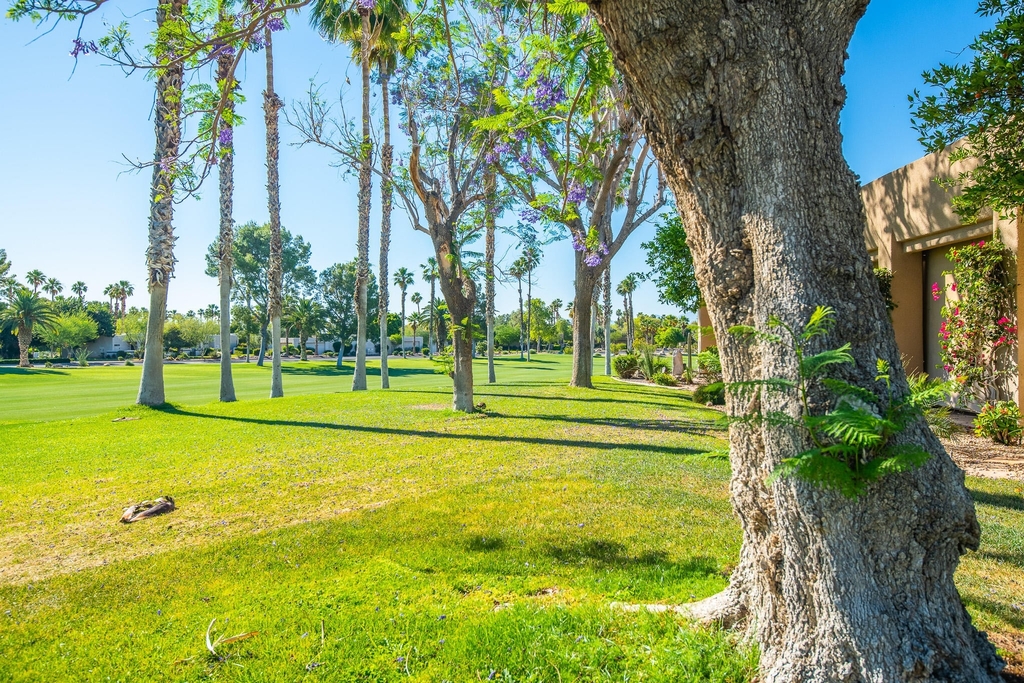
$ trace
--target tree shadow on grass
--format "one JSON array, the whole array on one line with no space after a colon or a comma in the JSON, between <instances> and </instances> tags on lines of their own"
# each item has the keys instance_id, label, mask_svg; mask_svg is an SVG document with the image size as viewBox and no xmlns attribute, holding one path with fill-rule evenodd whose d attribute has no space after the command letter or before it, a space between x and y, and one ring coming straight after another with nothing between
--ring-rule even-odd
<instances>
[{"instance_id":1,"label":"tree shadow on grass","mask_svg":"<svg viewBox=\"0 0 1024 683\"><path fill-rule=\"evenodd\" d=\"M995 616L1007 622L1017 629L1024 629L1024 613L1013 608L1010 604L998 602L985 598L983 598L972 592L963 592L963 600L968 606L972 606L979 610Z\"/></svg>"},{"instance_id":2,"label":"tree shadow on grass","mask_svg":"<svg viewBox=\"0 0 1024 683\"><path fill-rule=\"evenodd\" d=\"M353 375L353 368L349 365L343 365L340 370L334 365L315 363L309 364L292 364L282 365L282 374L297 376L326 376L347 377ZM434 374L433 368L417 368L393 367L389 366L389 377L396 377ZM380 367L368 366L366 370L367 377L380 376Z\"/></svg>"},{"instance_id":3,"label":"tree shadow on grass","mask_svg":"<svg viewBox=\"0 0 1024 683\"><path fill-rule=\"evenodd\" d=\"M620 449L687 456L706 454L707 449L649 444L602 442L590 440L578 440L523 436L470 433L440 432L428 430L404 429L337 423L257 418L211 414L190 410L171 404L167 404L153 409L167 414L188 417L211 419L263 425L334 430L348 432L458 440L504 444L512 442L554 447L568 447L597 450L613 450Z\"/></svg>"},{"instance_id":4,"label":"tree shadow on grass","mask_svg":"<svg viewBox=\"0 0 1024 683\"><path fill-rule=\"evenodd\" d=\"M503 550L507 547L507 543L502 538L495 536L485 536L479 535L470 538L466 546L467 550L478 552L487 552Z\"/></svg>"},{"instance_id":5,"label":"tree shadow on grass","mask_svg":"<svg viewBox=\"0 0 1024 683\"><path fill-rule=\"evenodd\" d=\"M0 366L0 375L70 375L69 371L32 367L34 368L22 368L15 366Z\"/></svg>"},{"instance_id":6,"label":"tree shadow on grass","mask_svg":"<svg viewBox=\"0 0 1024 683\"><path fill-rule=\"evenodd\" d=\"M620 399L597 397L572 397L506 393L478 388L474 388L474 394L475 398L488 397L513 398L519 400L533 400L563 402L604 403L619 405L623 404L644 405L664 409L683 408L709 410L703 406L693 403L689 396L665 396L666 401L651 401L628 399ZM451 391L443 391L419 389L412 390L402 390L407 393L442 394L450 396ZM521 383L517 382L514 386L527 386L526 382ZM565 386L560 381L551 385Z\"/></svg>"},{"instance_id":7,"label":"tree shadow on grass","mask_svg":"<svg viewBox=\"0 0 1024 683\"><path fill-rule=\"evenodd\" d=\"M572 543L548 546L545 551L548 556L560 563L573 565L588 564L604 567L629 568L634 567L655 566L670 567L684 575L716 576L721 574L718 563L715 559L707 556L692 557L681 563L669 561L667 552L660 550L648 550L636 555L629 554L623 544L609 540L591 539Z\"/></svg>"},{"instance_id":8,"label":"tree shadow on grass","mask_svg":"<svg viewBox=\"0 0 1024 683\"><path fill-rule=\"evenodd\" d=\"M663 432L677 432L692 435L706 436L711 433L728 431L728 424L721 419L715 420L646 419L618 418L592 418L558 415L512 415L493 412L487 412L489 416L510 419L552 421L648 431Z\"/></svg>"},{"instance_id":9,"label":"tree shadow on grass","mask_svg":"<svg viewBox=\"0 0 1024 683\"><path fill-rule=\"evenodd\" d=\"M1011 510L1024 511L1024 497L1016 495L1008 494L988 493L977 489L969 488L969 492L976 503L984 504Z\"/></svg>"}]
</instances>

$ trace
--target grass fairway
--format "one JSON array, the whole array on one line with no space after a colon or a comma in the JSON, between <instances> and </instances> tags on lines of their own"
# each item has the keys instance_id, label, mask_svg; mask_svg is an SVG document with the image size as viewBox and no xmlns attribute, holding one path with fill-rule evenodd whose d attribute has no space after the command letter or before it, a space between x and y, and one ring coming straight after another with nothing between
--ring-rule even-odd
<instances>
[{"instance_id":1,"label":"grass fairway","mask_svg":"<svg viewBox=\"0 0 1024 683\"><path fill-rule=\"evenodd\" d=\"M711 595L725 586L739 548L739 530L728 503L728 466L722 434L706 427L718 414L696 406L682 392L633 386L599 378L593 392L567 388L568 358L546 357L534 366L507 360L498 370L502 384L476 387L487 412L469 416L450 412L450 380L426 373L399 378L393 390L200 405L175 404L161 410L130 407L82 419L0 424L0 680L463 681L745 681L753 679L757 655L717 630L693 629L670 615L626 614L609 608L611 601L682 602ZM965 561L958 578L970 610L985 628L1019 635L1024 507L1012 483L971 481L985 531L982 550ZM126 527L115 521L128 503L165 494L176 497L178 511ZM205 649L206 632L214 618L210 639L257 631L254 637Z\"/></svg>"}]
</instances>

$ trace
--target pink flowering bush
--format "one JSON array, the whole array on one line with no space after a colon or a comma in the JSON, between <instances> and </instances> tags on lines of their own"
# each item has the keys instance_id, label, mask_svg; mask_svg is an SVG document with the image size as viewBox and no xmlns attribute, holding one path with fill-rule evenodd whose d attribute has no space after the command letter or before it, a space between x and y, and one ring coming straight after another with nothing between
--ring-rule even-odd
<instances>
[{"instance_id":1,"label":"pink flowering bush","mask_svg":"<svg viewBox=\"0 0 1024 683\"><path fill-rule=\"evenodd\" d=\"M942 274L953 278L945 292L939 283L932 284L932 296L937 300L945 293L945 304L941 310L944 318L939 331L941 356L944 369L960 384L960 397L988 403L1008 397L1011 389L1010 382L1016 375L1017 328L1013 281L1014 266L1010 252L996 239L951 249L949 255L953 269Z\"/></svg>"}]
</instances>

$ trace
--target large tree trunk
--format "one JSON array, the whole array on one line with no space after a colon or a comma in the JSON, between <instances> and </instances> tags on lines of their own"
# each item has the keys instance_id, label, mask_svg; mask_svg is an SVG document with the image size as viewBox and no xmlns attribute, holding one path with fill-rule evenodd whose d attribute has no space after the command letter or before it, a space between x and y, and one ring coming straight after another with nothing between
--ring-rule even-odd
<instances>
[{"instance_id":1,"label":"large tree trunk","mask_svg":"<svg viewBox=\"0 0 1024 683\"><path fill-rule=\"evenodd\" d=\"M219 162L220 231L219 236L219 269L218 273L220 294L220 344L221 348L220 369L220 400L224 402L232 402L236 400L231 366L230 323L231 289L232 284L233 212L233 151L232 128L230 124L222 122L222 129L227 132L228 144L224 146ZM227 79L231 78L231 67L234 57L225 54L218 57L218 82L226 84ZM226 118L231 116L234 110L233 103L229 100L224 113ZM233 83L229 89L234 92Z\"/></svg>"},{"instance_id":2,"label":"large tree trunk","mask_svg":"<svg viewBox=\"0 0 1024 683\"><path fill-rule=\"evenodd\" d=\"M24 325L20 325L17 336L19 347L19 367L24 368L31 368L31 363L29 357L29 351L33 335L31 329Z\"/></svg>"},{"instance_id":3,"label":"large tree trunk","mask_svg":"<svg viewBox=\"0 0 1024 683\"><path fill-rule=\"evenodd\" d=\"M611 296L611 282L610 262L605 269L603 279L603 305L604 327L605 367L604 374L610 377L612 373L611 334L611 317L612 313Z\"/></svg>"},{"instance_id":4,"label":"large tree trunk","mask_svg":"<svg viewBox=\"0 0 1024 683\"><path fill-rule=\"evenodd\" d=\"M907 391L894 338L863 241L864 218L856 181L842 156L838 117L845 96L841 81L846 46L867 0L752 0L741 4L712 1L627 3L589 0L609 41L656 154L675 193L693 253L697 277L715 329L722 333L737 323L765 326L769 314L800 327L818 304L835 308L837 325L828 345L850 342L857 366L845 378L877 392L875 360L882 357L893 365L896 392ZM856 501L799 480L783 478L766 487L765 480L783 458L793 456L803 447L799 435L776 428L731 427L732 500L743 527L743 547L728 591L692 609L695 615L733 621L745 615L748 630L760 646L763 681L997 681L1001 663L985 636L974 629L952 579L961 553L978 547L980 529L961 472L922 422L900 437L924 447L934 456L918 470L882 478ZM718 336L726 381L794 376L794 360L777 346L750 346L725 333ZM793 398L766 399L764 409L797 412ZM748 407L729 400L728 413L738 415Z\"/></svg>"},{"instance_id":5,"label":"large tree trunk","mask_svg":"<svg viewBox=\"0 0 1024 683\"><path fill-rule=\"evenodd\" d=\"M361 19L361 40L360 53L362 84L362 146L359 173L358 206L357 263L355 290L354 294L357 319L357 329L356 356L352 387L352 391L367 390L366 371L366 348L367 336L369 260L369 235L372 185L371 180L372 163L370 125L370 30L369 9L359 8ZM387 352L386 348L381 348L382 361Z\"/></svg>"},{"instance_id":6,"label":"large tree trunk","mask_svg":"<svg viewBox=\"0 0 1024 683\"><path fill-rule=\"evenodd\" d=\"M526 358L528 362L532 360L531 354L532 350L532 269L527 271L527 289L526 312L526 345L527 349Z\"/></svg>"},{"instance_id":7,"label":"large tree trunk","mask_svg":"<svg viewBox=\"0 0 1024 683\"><path fill-rule=\"evenodd\" d=\"M181 136L181 108L183 73L183 63L179 61L157 72L157 99L155 111L156 145L151 188L151 211L149 229L149 244L146 252L150 301L146 340L146 350L137 403L152 406L162 405L165 401L163 374L163 338L168 285L174 270L173 246L176 239L173 233L174 172L177 166L178 149ZM167 21L174 21L183 15L187 4L185 0L173 0L157 7L157 30Z\"/></svg>"},{"instance_id":8,"label":"large tree trunk","mask_svg":"<svg viewBox=\"0 0 1024 683\"><path fill-rule=\"evenodd\" d=\"M570 387L593 388L592 380L593 368L593 341L592 312L593 294L599 274L596 268L590 267L583 263L581 255L576 251L576 277L573 310L573 360Z\"/></svg>"},{"instance_id":9,"label":"large tree trunk","mask_svg":"<svg viewBox=\"0 0 1024 683\"><path fill-rule=\"evenodd\" d=\"M496 204L496 173L493 167L488 166L484 176L485 203L484 208L485 234L485 268L486 326L488 383L496 383L494 360L495 299L494 264L495 260Z\"/></svg>"},{"instance_id":10,"label":"large tree trunk","mask_svg":"<svg viewBox=\"0 0 1024 683\"><path fill-rule=\"evenodd\" d=\"M520 343L519 347L521 360L525 359L525 352L524 345L526 341L525 336L525 320L523 300L522 289L522 281L521 277L518 277L519 310L520 314Z\"/></svg>"},{"instance_id":11,"label":"large tree trunk","mask_svg":"<svg viewBox=\"0 0 1024 683\"><path fill-rule=\"evenodd\" d=\"M393 198L393 190L390 179L393 160L393 148L390 140L390 104L389 75L386 67L382 66L381 75L383 143L381 153L382 157L381 204L382 209L378 284L379 300L378 315L379 321L381 384L382 389L389 389L388 360L386 352L388 339L387 328L387 314L389 303L388 278L389 269L388 262L390 243L391 217Z\"/></svg>"},{"instance_id":12,"label":"large tree trunk","mask_svg":"<svg viewBox=\"0 0 1024 683\"><path fill-rule=\"evenodd\" d=\"M462 412L474 412L473 377L472 358L473 360L471 332L460 328L453 333L454 366L453 387L453 409ZM472 308L464 315L460 315L459 320L472 313ZM453 319L455 319L455 314L453 310Z\"/></svg>"},{"instance_id":13,"label":"large tree trunk","mask_svg":"<svg viewBox=\"0 0 1024 683\"><path fill-rule=\"evenodd\" d=\"M272 33L268 28L264 30L265 41L267 85L264 95L266 134L268 208L271 227L268 281L269 288L268 303L272 329L271 345L273 350L271 398L283 397L283 385L281 369L281 324L283 273L280 204L280 186L278 168L279 146L278 112L282 105L274 89L274 66L272 46Z\"/></svg>"}]
</instances>

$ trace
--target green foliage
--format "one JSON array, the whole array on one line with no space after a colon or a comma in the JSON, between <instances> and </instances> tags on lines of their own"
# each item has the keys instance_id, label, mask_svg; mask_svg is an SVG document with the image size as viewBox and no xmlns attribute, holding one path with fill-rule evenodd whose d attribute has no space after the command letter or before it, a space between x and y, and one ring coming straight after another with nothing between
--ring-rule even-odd
<instances>
[{"instance_id":1,"label":"green foliage","mask_svg":"<svg viewBox=\"0 0 1024 683\"><path fill-rule=\"evenodd\" d=\"M658 385L667 386L678 386L678 381L669 372L662 372L654 375L653 381Z\"/></svg>"},{"instance_id":2,"label":"green foliage","mask_svg":"<svg viewBox=\"0 0 1024 683\"><path fill-rule=\"evenodd\" d=\"M980 213L989 209L1005 214L1014 214L1024 202L1024 175L1019 170L1024 167L1024 121L1019 114L1024 108L1024 2L1020 0L982 0L977 10L982 17L995 17L995 26L980 34L968 48L968 58L958 63L944 64L923 74L923 79L931 94L924 95L916 91L909 97L913 107L913 123L925 148L932 152L955 144L949 158L953 164L971 159L978 163L970 170L963 170L938 182L949 188L957 188L951 197L954 209L968 223L973 222Z\"/></svg>"},{"instance_id":3,"label":"green foliage","mask_svg":"<svg viewBox=\"0 0 1024 683\"><path fill-rule=\"evenodd\" d=\"M139 310L133 308L117 320L116 327L117 334L121 335L130 346L134 349L144 349L148 320L148 312L145 310Z\"/></svg>"},{"instance_id":4,"label":"green foliage","mask_svg":"<svg viewBox=\"0 0 1024 683\"><path fill-rule=\"evenodd\" d=\"M638 370L642 377L652 382L658 374L668 373L670 366L668 359L656 356L653 347L646 344L638 345L638 355L637 364Z\"/></svg>"},{"instance_id":5,"label":"green foliage","mask_svg":"<svg viewBox=\"0 0 1024 683\"><path fill-rule=\"evenodd\" d=\"M654 239L641 245L646 251L646 260L659 295L659 300L663 303L679 307L684 310L694 311L700 306L701 295L696 282L692 255L687 243L685 231L680 217L675 211L663 218L656 224Z\"/></svg>"},{"instance_id":6,"label":"green foliage","mask_svg":"<svg viewBox=\"0 0 1024 683\"><path fill-rule=\"evenodd\" d=\"M725 405L725 384L721 381L699 386L693 392L693 401L702 405Z\"/></svg>"},{"instance_id":7,"label":"green foliage","mask_svg":"<svg viewBox=\"0 0 1024 683\"><path fill-rule=\"evenodd\" d=\"M50 328L57 319L53 312L50 304L31 291L26 289L18 290L5 307L0 312L0 331L5 331L16 334L24 327L38 334Z\"/></svg>"},{"instance_id":8,"label":"green foliage","mask_svg":"<svg viewBox=\"0 0 1024 683\"><path fill-rule=\"evenodd\" d=\"M631 378L638 372L639 368L638 356L631 354L623 354L612 358L612 368L616 375L621 378Z\"/></svg>"},{"instance_id":9,"label":"green foliage","mask_svg":"<svg viewBox=\"0 0 1024 683\"><path fill-rule=\"evenodd\" d=\"M1010 400L986 404L975 419L974 423L976 436L990 438L999 443L1010 445L1020 445L1024 431L1021 426L1021 413L1016 403Z\"/></svg>"},{"instance_id":10,"label":"green foliage","mask_svg":"<svg viewBox=\"0 0 1024 683\"><path fill-rule=\"evenodd\" d=\"M88 350L83 348L78 351L76 355L76 360L80 367L89 367L89 354Z\"/></svg>"},{"instance_id":11,"label":"green foliage","mask_svg":"<svg viewBox=\"0 0 1024 683\"><path fill-rule=\"evenodd\" d=\"M64 350L77 351L87 343L96 339L98 326L92 317L84 313L58 316L50 326L40 332L39 337L56 351Z\"/></svg>"},{"instance_id":12,"label":"green foliage","mask_svg":"<svg viewBox=\"0 0 1024 683\"><path fill-rule=\"evenodd\" d=\"M893 274L890 269L882 268L874 268L873 272L884 301L887 310L890 314L895 310L897 306L892 296L892 282Z\"/></svg>"},{"instance_id":13,"label":"green foliage","mask_svg":"<svg viewBox=\"0 0 1024 683\"><path fill-rule=\"evenodd\" d=\"M721 378L722 374L722 368L719 353L717 347L712 347L707 350L702 352L697 355L697 364L700 371L714 378Z\"/></svg>"},{"instance_id":14,"label":"green foliage","mask_svg":"<svg viewBox=\"0 0 1024 683\"><path fill-rule=\"evenodd\" d=\"M941 291L945 296L939 335L940 353L944 368L959 383L961 398L972 397L981 403L1008 398L1013 392L1013 384L1017 376L1017 321L1014 291L1016 265L1013 255L997 238L954 248L948 252L954 269L942 273L954 279L947 288L932 284L933 299L939 300Z\"/></svg>"},{"instance_id":15,"label":"green foliage","mask_svg":"<svg viewBox=\"0 0 1024 683\"><path fill-rule=\"evenodd\" d=\"M769 318L766 332L746 326L733 327L730 333L767 344L783 346L794 354L798 371L796 379L777 378L731 383L727 388L741 400L760 399L752 402L757 407L737 421L746 424L796 430L810 447L795 456L784 459L770 477L769 483L780 477L792 476L854 498L863 494L870 483L881 477L920 467L931 455L917 444L900 444L897 438L903 431L923 417L926 410L950 395L946 383L917 382L902 396L892 389L889 363L879 358L874 381L881 386L878 391L827 376L834 369L855 364L849 344L811 354L811 345L831 332L834 324L833 311L827 307L818 307L801 330L795 330L775 316ZM762 393L780 393L796 403L800 410L798 418L781 411L761 412ZM831 396L824 411L811 403L812 396Z\"/></svg>"},{"instance_id":16,"label":"green foliage","mask_svg":"<svg viewBox=\"0 0 1024 683\"><path fill-rule=\"evenodd\" d=\"M455 366L453 352L445 350L438 353L431 357L431 361L435 364L434 369L434 373L445 375L449 377L454 377Z\"/></svg>"}]
</instances>

